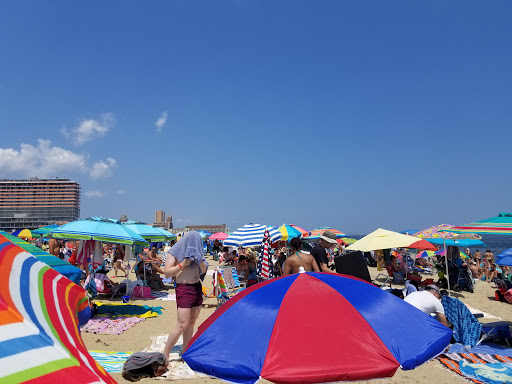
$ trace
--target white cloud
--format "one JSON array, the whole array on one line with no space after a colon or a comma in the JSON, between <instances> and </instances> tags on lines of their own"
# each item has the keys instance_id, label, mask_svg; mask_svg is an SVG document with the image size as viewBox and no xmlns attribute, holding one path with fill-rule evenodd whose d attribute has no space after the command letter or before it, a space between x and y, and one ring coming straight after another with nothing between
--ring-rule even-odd
<instances>
[{"instance_id":1,"label":"white cloud","mask_svg":"<svg viewBox=\"0 0 512 384\"><path fill-rule=\"evenodd\" d=\"M62 133L73 141L74 144L78 146L98 138L102 138L109 130L114 125L115 121L114 115L111 113L105 113L98 120L92 119L84 119L80 120L78 125L74 127L69 131L65 128L62 129Z\"/></svg>"},{"instance_id":2,"label":"white cloud","mask_svg":"<svg viewBox=\"0 0 512 384\"><path fill-rule=\"evenodd\" d=\"M79 173L83 173L87 171L86 160L86 156L52 145L51 140L38 139L38 146L22 143L19 151L12 148L0 148L0 174L18 177L30 177L34 176L41 177L60 177L67 175Z\"/></svg>"},{"instance_id":3,"label":"white cloud","mask_svg":"<svg viewBox=\"0 0 512 384\"><path fill-rule=\"evenodd\" d=\"M167 111L164 111L155 123L156 127L156 132L158 133L162 132L162 130L167 121L167 117L168 115Z\"/></svg>"},{"instance_id":4,"label":"white cloud","mask_svg":"<svg viewBox=\"0 0 512 384\"><path fill-rule=\"evenodd\" d=\"M117 162L114 158L108 158L104 161L99 161L93 164L89 174L91 178L95 180L112 176L112 169L116 166Z\"/></svg>"},{"instance_id":5,"label":"white cloud","mask_svg":"<svg viewBox=\"0 0 512 384\"><path fill-rule=\"evenodd\" d=\"M122 189L119 190L118 191L117 189L116 194L120 195L124 195L128 192L126 190Z\"/></svg>"},{"instance_id":6,"label":"white cloud","mask_svg":"<svg viewBox=\"0 0 512 384\"><path fill-rule=\"evenodd\" d=\"M84 192L84 195L89 198L102 198L104 194L103 193L103 192L95 190L90 190L92 191L88 191Z\"/></svg>"}]
</instances>

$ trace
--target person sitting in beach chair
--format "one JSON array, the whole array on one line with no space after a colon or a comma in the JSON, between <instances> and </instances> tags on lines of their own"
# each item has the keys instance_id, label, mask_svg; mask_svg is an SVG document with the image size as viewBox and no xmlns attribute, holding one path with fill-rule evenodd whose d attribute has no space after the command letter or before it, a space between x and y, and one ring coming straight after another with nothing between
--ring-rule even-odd
<instances>
[{"instance_id":1,"label":"person sitting in beach chair","mask_svg":"<svg viewBox=\"0 0 512 384\"><path fill-rule=\"evenodd\" d=\"M159 273L164 273L161 268L146 260L146 254L143 253L139 255L140 260L136 268L136 274L138 278L142 280L147 282L153 289L157 290L166 288Z\"/></svg>"}]
</instances>

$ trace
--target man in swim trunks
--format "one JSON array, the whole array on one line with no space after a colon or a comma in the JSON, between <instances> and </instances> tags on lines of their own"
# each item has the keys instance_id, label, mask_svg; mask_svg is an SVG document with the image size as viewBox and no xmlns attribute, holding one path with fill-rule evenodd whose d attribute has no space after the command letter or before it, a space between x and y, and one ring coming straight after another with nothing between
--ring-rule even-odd
<instances>
[{"instance_id":1,"label":"man in swim trunks","mask_svg":"<svg viewBox=\"0 0 512 384\"><path fill-rule=\"evenodd\" d=\"M169 250L164 270L166 278L175 277L176 281L177 321L177 325L170 333L163 353L168 358L170 352L181 335L183 335L183 352L185 352L192 337L194 329L195 323L199 315L202 303L202 288L200 275L206 273L207 265L204 261L201 235L195 231L191 231L186 233L181 240ZM193 260L202 260L199 265ZM178 258L184 260L180 262Z\"/></svg>"}]
</instances>

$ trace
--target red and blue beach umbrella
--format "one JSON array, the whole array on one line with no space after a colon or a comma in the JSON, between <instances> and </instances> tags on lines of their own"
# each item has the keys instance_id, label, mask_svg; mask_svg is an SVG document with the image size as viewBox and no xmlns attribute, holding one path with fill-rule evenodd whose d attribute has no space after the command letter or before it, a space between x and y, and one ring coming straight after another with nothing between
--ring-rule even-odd
<instances>
[{"instance_id":1,"label":"red and blue beach umbrella","mask_svg":"<svg viewBox=\"0 0 512 384\"><path fill-rule=\"evenodd\" d=\"M436 320L395 296L357 278L337 274L308 272L280 277L263 282L242 291L226 303L200 326L183 357L192 369L230 382L251 384L263 378L276 383L312 383L363 380L393 376L399 365L405 370L412 369L441 353L450 342L452 331ZM405 326L406 322L415 326Z\"/></svg>"}]
</instances>

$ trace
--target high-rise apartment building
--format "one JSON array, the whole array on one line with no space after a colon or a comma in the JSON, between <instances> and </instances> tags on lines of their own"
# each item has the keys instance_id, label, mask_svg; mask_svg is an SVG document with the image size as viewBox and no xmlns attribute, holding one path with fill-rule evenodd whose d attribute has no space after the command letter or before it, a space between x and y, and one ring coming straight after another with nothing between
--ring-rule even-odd
<instances>
[{"instance_id":1,"label":"high-rise apartment building","mask_svg":"<svg viewBox=\"0 0 512 384\"><path fill-rule=\"evenodd\" d=\"M156 211L155 216L155 223L165 223L165 212L162 210L158 210L160 211Z\"/></svg>"},{"instance_id":2,"label":"high-rise apartment building","mask_svg":"<svg viewBox=\"0 0 512 384\"><path fill-rule=\"evenodd\" d=\"M24 228L33 229L50 224L61 224L79 219L80 211L80 185L68 179L47 179L31 178L24 180L0 180L0 229L7 231Z\"/></svg>"}]
</instances>

